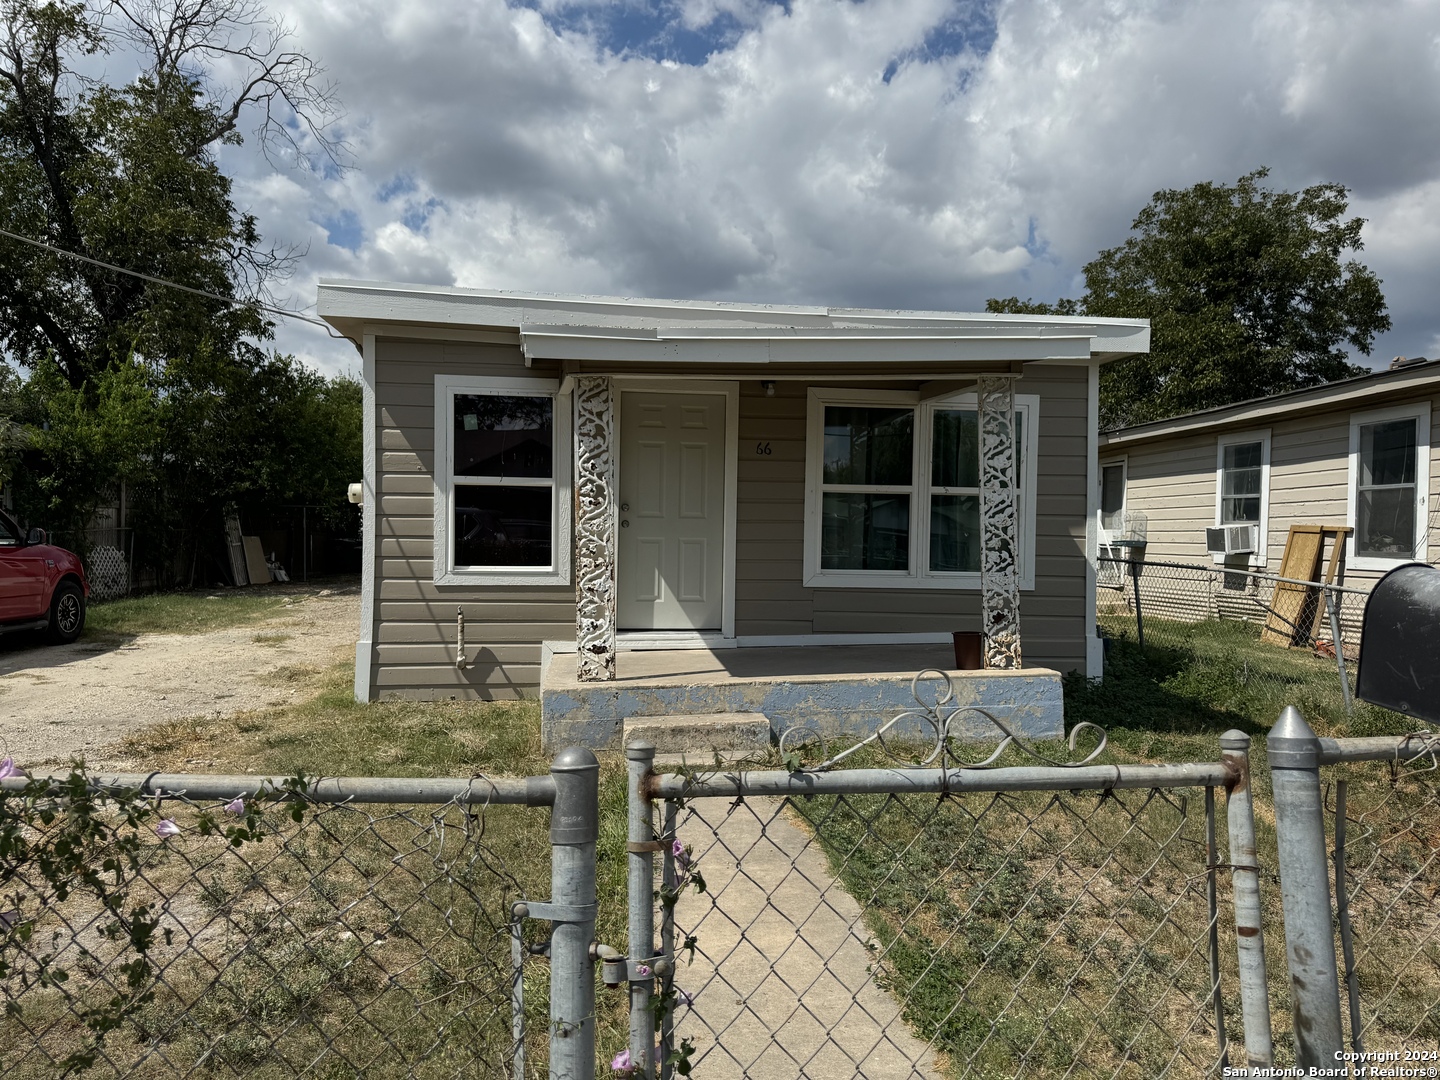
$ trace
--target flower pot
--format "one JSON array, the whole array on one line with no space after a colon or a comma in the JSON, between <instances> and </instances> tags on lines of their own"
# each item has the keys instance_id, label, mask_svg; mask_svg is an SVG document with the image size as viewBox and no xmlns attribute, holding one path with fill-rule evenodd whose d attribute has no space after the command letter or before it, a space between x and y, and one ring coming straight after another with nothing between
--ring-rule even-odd
<instances>
[{"instance_id":1,"label":"flower pot","mask_svg":"<svg viewBox=\"0 0 1440 1080\"><path fill-rule=\"evenodd\" d=\"M984 633L979 631L954 631L953 636L956 669L961 670L978 670L984 668Z\"/></svg>"}]
</instances>

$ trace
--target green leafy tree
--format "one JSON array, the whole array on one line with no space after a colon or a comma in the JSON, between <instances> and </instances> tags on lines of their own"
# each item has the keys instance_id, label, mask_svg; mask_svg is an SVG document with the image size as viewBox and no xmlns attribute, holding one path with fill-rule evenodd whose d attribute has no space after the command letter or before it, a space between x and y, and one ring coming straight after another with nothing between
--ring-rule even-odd
<instances>
[{"instance_id":1,"label":"green leafy tree","mask_svg":"<svg viewBox=\"0 0 1440 1080\"><path fill-rule=\"evenodd\" d=\"M328 132L336 105L313 60L284 46L285 30L254 0L0 0L0 227L49 246L48 250L0 236L0 353L14 368L0 364L0 474L11 480L21 516L57 531L60 540L85 554L87 525L116 483L126 483L140 558L164 584L191 579L219 541L226 506L257 516L289 503L327 504L334 524L354 526L342 508L345 482L359 473L359 393L353 379L327 379L261 347L273 330L259 305L292 267L294 252L264 247L255 218L237 209L214 152L251 129L266 153L303 162L313 152L336 164L343 150ZM83 74L98 54L115 54L117 67L136 62L137 76L120 86ZM237 80L226 87L216 70Z\"/></svg>"},{"instance_id":2,"label":"green leafy tree","mask_svg":"<svg viewBox=\"0 0 1440 1080\"><path fill-rule=\"evenodd\" d=\"M1101 425L1110 429L1306 387L1366 372L1349 362L1346 346L1368 355L1375 335L1391 327L1378 277L1348 253L1361 251L1363 218L1346 219L1347 189L1336 183L1317 184L1297 193L1270 190L1263 183L1269 171L1262 168L1240 178L1234 186L1205 182L1186 189L1158 191L1132 224L1132 234L1122 245L1103 251L1084 268L1086 294L1080 302L1061 300L1054 306L1016 298L989 301L987 311L1149 318L1152 330L1151 353L1107 364L1101 379Z\"/></svg>"},{"instance_id":3,"label":"green leafy tree","mask_svg":"<svg viewBox=\"0 0 1440 1080\"><path fill-rule=\"evenodd\" d=\"M66 251L226 298L257 299L290 267L292 253L263 247L254 217L237 211L213 152L219 144L240 142L240 119L258 113L257 135L264 146L339 152L325 129L335 104L313 60L283 48L284 28L268 19L252 0L112 0L104 4L0 0L0 219L7 229ZM172 288L0 237L0 344L12 360L32 369L49 358L74 388L133 358L156 365L201 349L229 354L240 340L268 337L271 327L259 310ZM112 86L80 73L83 59L120 50L141 60L140 74L125 86ZM219 62L239 73L239 90L228 91L210 75Z\"/></svg>"}]
</instances>

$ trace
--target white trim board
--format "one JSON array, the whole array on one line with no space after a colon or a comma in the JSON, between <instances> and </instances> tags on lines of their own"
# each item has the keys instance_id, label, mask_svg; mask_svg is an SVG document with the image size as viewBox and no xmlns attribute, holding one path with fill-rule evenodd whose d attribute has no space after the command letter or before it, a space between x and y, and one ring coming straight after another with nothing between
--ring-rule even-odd
<instances>
[{"instance_id":1,"label":"white trim board","mask_svg":"<svg viewBox=\"0 0 1440 1080\"><path fill-rule=\"evenodd\" d=\"M354 696L357 702L369 702L372 698L372 667L374 655L376 579L378 570L377 515L377 471L376 340L375 335L367 334L362 339L362 508L362 558L360 623L355 655Z\"/></svg>"},{"instance_id":2,"label":"white trim board","mask_svg":"<svg viewBox=\"0 0 1440 1080\"><path fill-rule=\"evenodd\" d=\"M1086 560L1086 581L1084 637L1086 644L1086 676L1089 681L1103 679L1104 642L1099 635L1097 600L1098 572L1098 532L1100 497L1100 476L1098 455L1099 365L1090 365L1087 377L1087 428L1085 556Z\"/></svg>"},{"instance_id":3,"label":"white trim board","mask_svg":"<svg viewBox=\"0 0 1440 1080\"><path fill-rule=\"evenodd\" d=\"M617 634L617 646L620 651L676 651L751 648L932 644L950 644L954 638L950 632L839 633L817 633L793 635L746 635L728 638L716 635L676 633L674 638L666 642L659 632L652 634ZM572 654L577 651L574 640L547 640L540 643L542 648L553 654Z\"/></svg>"}]
</instances>

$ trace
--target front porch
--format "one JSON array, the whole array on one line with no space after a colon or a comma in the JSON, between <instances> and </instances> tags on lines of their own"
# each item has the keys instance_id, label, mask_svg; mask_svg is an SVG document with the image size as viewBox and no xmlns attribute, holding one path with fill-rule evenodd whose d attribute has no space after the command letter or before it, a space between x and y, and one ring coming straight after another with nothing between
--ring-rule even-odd
<instances>
[{"instance_id":1,"label":"front porch","mask_svg":"<svg viewBox=\"0 0 1440 1080\"><path fill-rule=\"evenodd\" d=\"M827 736L868 734L897 714L918 707L910 689L913 676L927 667L947 672L956 688L955 704L983 706L1026 738L1043 739L1064 735L1061 674L1045 667L954 671L954 652L949 644L830 645L618 651L615 655L615 678L606 681L579 679L572 643L546 644L541 675L542 737L547 748L577 743L597 749L621 748L626 718L758 712L769 719L773 738L796 725L816 728ZM965 737L998 741L999 733L981 716L966 713L955 725ZM895 734L926 738L919 721Z\"/></svg>"}]
</instances>

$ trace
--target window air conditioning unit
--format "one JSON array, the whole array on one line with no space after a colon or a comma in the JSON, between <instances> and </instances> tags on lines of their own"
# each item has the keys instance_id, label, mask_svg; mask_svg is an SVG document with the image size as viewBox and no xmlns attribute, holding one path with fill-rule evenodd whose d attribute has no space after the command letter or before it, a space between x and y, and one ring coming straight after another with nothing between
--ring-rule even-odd
<instances>
[{"instance_id":1,"label":"window air conditioning unit","mask_svg":"<svg viewBox=\"0 0 1440 1080\"><path fill-rule=\"evenodd\" d=\"M1250 524L1206 528L1206 547L1211 554L1225 556L1237 554L1247 554L1255 552L1258 547L1258 526Z\"/></svg>"}]
</instances>

